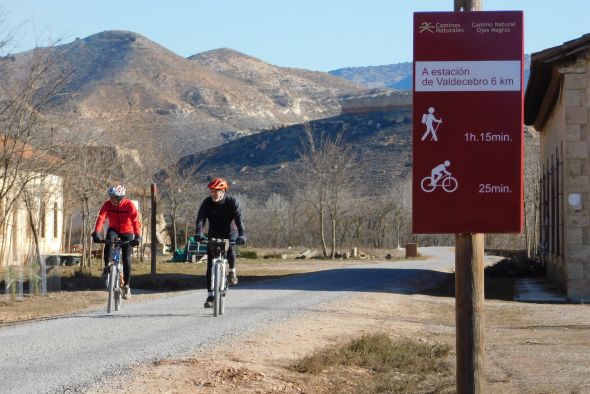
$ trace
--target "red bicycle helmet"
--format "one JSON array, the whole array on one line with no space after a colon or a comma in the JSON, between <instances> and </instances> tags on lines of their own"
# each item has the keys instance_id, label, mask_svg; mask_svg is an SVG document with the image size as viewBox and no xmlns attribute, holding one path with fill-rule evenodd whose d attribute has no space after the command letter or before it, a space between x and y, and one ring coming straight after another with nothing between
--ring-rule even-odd
<instances>
[{"instance_id":1,"label":"red bicycle helmet","mask_svg":"<svg viewBox=\"0 0 590 394\"><path fill-rule=\"evenodd\" d=\"M221 178L216 178L212 180L211 180L207 187L211 190L226 190L228 189L228 185L225 179Z\"/></svg>"}]
</instances>

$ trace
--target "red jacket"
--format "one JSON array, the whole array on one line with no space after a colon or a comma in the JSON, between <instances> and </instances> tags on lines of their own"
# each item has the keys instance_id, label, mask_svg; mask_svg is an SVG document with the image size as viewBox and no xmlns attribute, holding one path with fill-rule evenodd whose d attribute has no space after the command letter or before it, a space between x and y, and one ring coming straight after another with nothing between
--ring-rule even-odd
<instances>
[{"instance_id":1,"label":"red jacket","mask_svg":"<svg viewBox=\"0 0 590 394\"><path fill-rule=\"evenodd\" d=\"M95 226L95 232L101 232L107 218L109 222L109 228L114 230L119 234L132 233L137 235L141 235L141 226L139 220L138 212L134 204L128 199L124 198L118 206L114 206L109 200L105 201L100 209Z\"/></svg>"}]
</instances>

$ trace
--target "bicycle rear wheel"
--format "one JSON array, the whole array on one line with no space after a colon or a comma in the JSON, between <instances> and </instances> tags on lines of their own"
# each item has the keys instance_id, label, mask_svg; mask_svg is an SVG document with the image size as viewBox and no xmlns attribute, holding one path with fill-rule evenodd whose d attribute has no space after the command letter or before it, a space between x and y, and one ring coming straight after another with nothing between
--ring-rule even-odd
<instances>
[{"instance_id":1,"label":"bicycle rear wheel","mask_svg":"<svg viewBox=\"0 0 590 394\"><path fill-rule=\"evenodd\" d=\"M221 305L222 291L221 287L222 281L222 275L221 264L214 262L214 316L218 316L221 312Z\"/></svg>"},{"instance_id":2,"label":"bicycle rear wheel","mask_svg":"<svg viewBox=\"0 0 590 394\"><path fill-rule=\"evenodd\" d=\"M421 187L423 191L428 193L434 191L437 185L432 183L432 179L430 177L426 177L422 179L421 183Z\"/></svg>"},{"instance_id":3,"label":"bicycle rear wheel","mask_svg":"<svg viewBox=\"0 0 590 394\"><path fill-rule=\"evenodd\" d=\"M107 309L107 313L111 313L112 307L112 301L114 297L114 287L116 282L115 276L113 271L115 267L111 265L109 269L108 280L108 294Z\"/></svg>"}]
</instances>

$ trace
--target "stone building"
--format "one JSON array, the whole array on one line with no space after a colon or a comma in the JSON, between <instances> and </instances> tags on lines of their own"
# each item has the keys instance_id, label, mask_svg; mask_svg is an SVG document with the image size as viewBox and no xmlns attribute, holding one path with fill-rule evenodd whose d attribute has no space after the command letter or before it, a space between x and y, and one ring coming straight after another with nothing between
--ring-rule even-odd
<instances>
[{"instance_id":1,"label":"stone building","mask_svg":"<svg viewBox=\"0 0 590 394\"><path fill-rule=\"evenodd\" d=\"M540 248L548 277L560 285L571 299L577 300L590 299L590 89L590 33L579 38L531 55L531 72L525 96L525 124L534 126L541 136L540 155L541 178L540 182L541 232Z\"/></svg>"},{"instance_id":2,"label":"stone building","mask_svg":"<svg viewBox=\"0 0 590 394\"><path fill-rule=\"evenodd\" d=\"M45 255L59 253L61 248L63 228L63 182L61 176L49 174L45 175L33 176L25 190L33 196L30 202L31 212L27 209L23 196L15 198L9 194L0 200L0 213L6 216L0 223L0 269L9 266L21 266L30 262L35 254L34 243L34 236L30 222L31 213L36 224L39 253ZM7 202L12 200L11 207L7 206Z\"/></svg>"}]
</instances>

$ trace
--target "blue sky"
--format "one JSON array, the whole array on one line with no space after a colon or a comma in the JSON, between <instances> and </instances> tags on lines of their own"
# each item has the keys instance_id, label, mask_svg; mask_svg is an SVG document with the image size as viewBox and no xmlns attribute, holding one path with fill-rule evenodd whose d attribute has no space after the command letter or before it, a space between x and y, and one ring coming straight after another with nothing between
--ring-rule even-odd
<instances>
[{"instance_id":1,"label":"blue sky","mask_svg":"<svg viewBox=\"0 0 590 394\"><path fill-rule=\"evenodd\" d=\"M4 22L0 27L1 33L20 25L15 41L15 52L31 49L36 45L43 46L57 39L68 42L107 30L126 30L138 33L184 57L208 50L225 47L234 49L275 65L325 71L346 67L382 65L412 60L412 13L416 11L452 11L454 0L169 0L165 1L147 0L0 0L0 5L4 13ZM525 17L525 53L536 52L562 43L590 32L590 0L567 0L560 3L548 0L483 0L484 10L523 10Z\"/></svg>"}]
</instances>

